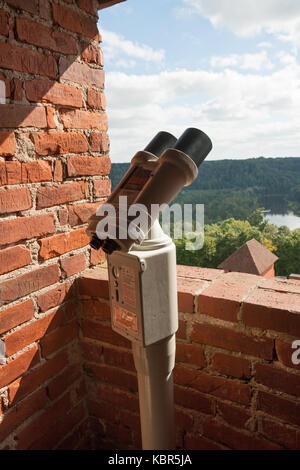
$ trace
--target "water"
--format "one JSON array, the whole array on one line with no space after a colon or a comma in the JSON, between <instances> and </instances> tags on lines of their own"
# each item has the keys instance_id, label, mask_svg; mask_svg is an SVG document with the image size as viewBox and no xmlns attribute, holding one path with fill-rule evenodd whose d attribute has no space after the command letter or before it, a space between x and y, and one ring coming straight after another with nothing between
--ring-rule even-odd
<instances>
[{"instance_id":1,"label":"water","mask_svg":"<svg viewBox=\"0 0 300 470\"><path fill-rule=\"evenodd\" d=\"M286 226L291 230L296 230L294 229L300 228L300 217L295 215L294 213L290 211L289 213L283 214L268 213L265 215L265 219L270 223L279 226L285 225Z\"/></svg>"}]
</instances>

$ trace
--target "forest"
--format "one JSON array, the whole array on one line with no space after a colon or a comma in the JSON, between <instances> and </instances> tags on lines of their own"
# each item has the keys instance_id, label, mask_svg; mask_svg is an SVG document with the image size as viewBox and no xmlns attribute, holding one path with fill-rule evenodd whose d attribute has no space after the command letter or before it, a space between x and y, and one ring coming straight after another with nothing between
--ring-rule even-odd
<instances>
[{"instance_id":1,"label":"forest","mask_svg":"<svg viewBox=\"0 0 300 470\"><path fill-rule=\"evenodd\" d=\"M285 227L277 227L264 221L262 209L267 209L277 213L285 213L290 210L300 217L300 157L272 158L259 157L250 159L242 160L235 159L204 162L199 169L199 174L196 180L190 186L185 188L179 193L174 202L181 204L204 204L205 210L205 240L203 248L195 253L184 250L185 241L176 241L177 251L177 263L182 264L206 267L216 267L226 258L251 238L255 238L272 251L280 258L275 265L277 275L285 276L292 273L300 273L300 228L292 231ZM128 168L130 163L112 163L111 180L114 188Z\"/></svg>"}]
</instances>

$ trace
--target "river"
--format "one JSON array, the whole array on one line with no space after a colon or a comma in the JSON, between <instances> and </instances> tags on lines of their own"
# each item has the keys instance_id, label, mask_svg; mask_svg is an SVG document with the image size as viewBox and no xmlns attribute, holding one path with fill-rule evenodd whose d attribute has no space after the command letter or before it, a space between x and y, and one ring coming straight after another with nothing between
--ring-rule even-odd
<instances>
[{"instance_id":1,"label":"river","mask_svg":"<svg viewBox=\"0 0 300 470\"><path fill-rule=\"evenodd\" d=\"M266 213L265 215L265 219L270 223L279 226L285 225L286 226L291 230L295 229L300 228L300 217L295 215L292 211L289 212L285 214Z\"/></svg>"}]
</instances>

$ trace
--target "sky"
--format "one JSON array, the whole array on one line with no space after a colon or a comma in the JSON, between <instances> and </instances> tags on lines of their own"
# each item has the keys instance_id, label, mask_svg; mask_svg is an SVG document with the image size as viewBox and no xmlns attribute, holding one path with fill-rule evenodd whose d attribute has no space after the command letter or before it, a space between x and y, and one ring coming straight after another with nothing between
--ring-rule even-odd
<instances>
[{"instance_id":1,"label":"sky","mask_svg":"<svg viewBox=\"0 0 300 470\"><path fill-rule=\"evenodd\" d=\"M157 132L164 130L172 133L178 138L187 127L196 127L207 133L212 140L213 149L206 160L237 159L260 157L300 157L300 0L128 0L122 3L100 11L98 24L103 40L101 47L104 53L105 85L112 162L128 162L138 150L142 150Z\"/></svg>"}]
</instances>

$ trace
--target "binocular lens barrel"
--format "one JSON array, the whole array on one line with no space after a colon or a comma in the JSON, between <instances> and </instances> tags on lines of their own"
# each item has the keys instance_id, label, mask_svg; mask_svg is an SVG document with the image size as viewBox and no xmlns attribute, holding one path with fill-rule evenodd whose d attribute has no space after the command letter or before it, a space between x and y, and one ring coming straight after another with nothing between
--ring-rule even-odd
<instances>
[{"instance_id":1,"label":"binocular lens barrel","mask_svg":"<svg viewBox=\"0 0 300 470\"><path fill-rule=\"evenodd\" d=\"M177 141L173 148L179 150L183 152L187 155L193 160L198 168L212 149L212 143L209 137L202 131L198 129L194 128L187 128Z\"/></svg>"},{"instance_id":2,"label":"binocular lens barrel","mask_svg":"<svg viewBox=\"0 0 300 470\"><path fill-rule=\"evenodd\" d=\"M174 146L177 140L173 135L167 132L163 131L161 131L151 140L145 148L144 151L145 151L149 152L158 157L163 153L166 149L171 148Z\"/></svg>"}]
</instances>

